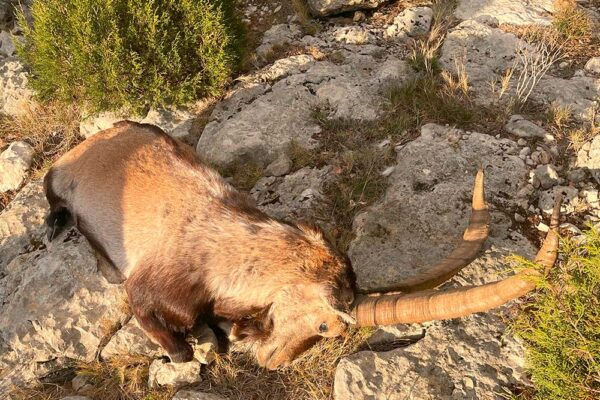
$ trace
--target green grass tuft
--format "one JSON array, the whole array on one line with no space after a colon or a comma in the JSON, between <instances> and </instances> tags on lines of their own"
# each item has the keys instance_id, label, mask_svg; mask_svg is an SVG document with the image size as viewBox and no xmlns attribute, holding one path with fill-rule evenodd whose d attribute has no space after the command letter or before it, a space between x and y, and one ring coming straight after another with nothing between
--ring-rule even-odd
<instances>
[{"instance_id":1,"label":"green grass tuft","mask_svg":"<svg viewBox=\"0 0 600 400\"><path fill-rule=\"evenodd\" d=\"M524 305L519 315L512 325L512 330L525 341L527 367L535 387L535 394L522 394L518 398L532 400L590 400L600 398L600 231L592 229L585 233L585 242L578 244L570 240L565 240L561 246L565 259L548 278L541 282L541 291L534 297L534 302Z\"/></svg>"},{"instance_id":2,"label":"green grass tuft","mask_svg":"<svg viewBox=\"0 0 600 400\"><path fill-rule=\"evenodd\" d=\"M241 25L234 17L234 0L35 0L31 8L33 24L29 25L23 12L18 13L19 24L23 27L25 40L18 48L18 53L33 72L32 85L42 100L82 101L93 111L124 108L128 110L141 112L150 107L185 104L201 97L218 95L240 60L242 44Z\"/></svg>"}]
</instances>

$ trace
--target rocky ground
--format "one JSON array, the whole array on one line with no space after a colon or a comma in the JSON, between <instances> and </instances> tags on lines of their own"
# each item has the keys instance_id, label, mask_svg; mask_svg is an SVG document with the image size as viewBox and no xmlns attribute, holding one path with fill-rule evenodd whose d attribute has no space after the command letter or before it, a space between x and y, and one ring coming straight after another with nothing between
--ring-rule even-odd
<instances>
[{"instance_id":1,"label":"rocky ground","mask_svg":"<svg viewBox=\"0 0 600 400\"><path fill-rule=\"evenodd\" d=\"M454 287L495 281L509 269L505 257L514 254L533 256L556 193L565 195L563 232L577 236L585 225L600 223L600 135L595 136L600 119L600 53L596 43L582 54L571 53L553 58L552 44L527 39L523 29L550 29L557 14L557 4L549 0L461 0L456 3L410 4L370 0L308 0L312 14L323 18L316 22L294 14L291 4L275 5L262 1L247 3L245 18L265 31L259 40L253 69L238 78L223 100L200 103L187 110L150 110L146 116L129 118L157 124L170 134L195 146L198 154L231 177L234 183L248 190L265 212L281 218L317 220L330 229L337 221L325 218L319 211L331 209L331 192L344 172L338 161L297 163L298 153L311 157L328 147L329 120L380 129L398 104L389 91L418 79L428 69L415 61L422 47L434 48L437 73L465 83L463 93L476 121L447 125L448 118L425 117L399 131L390 130L364 145L365 151L374 147L381 160L373 163L384 188L362 206L349 222L352 232L347 248L361 288L366 289L416 275L448 253L466 225L470 210L469 200L475 171L482 166L486 173L486 194L493 214L491 235L480 257L445 285ZM5 143L0 156L0 191L16 194L0 216L0 391L57 375L72 360L88 362L134 352L160 358L162 352L145 339L135 320L128 320L121 286L108 283L98 271L96 258L84 238L74 231L60 243L44 244L42 224L47 208L39 179L30 178L33 148L26 142ZM372 349L342 357L335 372L333 394L334 399L500 399L532 385L524 369L524 351L520 341L507 330L506 320L512 310L511 304L496 310L455 320L381 329L369 339ZM13 50L20 31L11 23L5 0L0 0L0 113L19 116L33 97L26 85L28 76ZM198 349L199 359L179 371L157 359L150 367L150 385L189 385L201 379L199 372L210 349ZM83 117L79 130L86 138L122 118L119 112ZM594 22L600 23L598 2L582 0L580 5ZM216 399L220 396L181 390L176 399ZM72 382L83 395L87 384ZM477 120L483 111L495 118ZM515 100L525 100L525 105L516 109Z\"/></svg>"}]
</instances>

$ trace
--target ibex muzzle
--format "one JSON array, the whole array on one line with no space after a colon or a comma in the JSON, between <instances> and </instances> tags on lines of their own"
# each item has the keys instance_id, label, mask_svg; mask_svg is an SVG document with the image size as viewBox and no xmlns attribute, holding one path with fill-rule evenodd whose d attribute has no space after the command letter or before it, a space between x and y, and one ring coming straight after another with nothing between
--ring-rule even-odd
<instances>
[{"instance_id":1,"label":"ibex muzzle","mask_svg":"<svg viewBox=\"0 0 600 400\"><path fill-rule=\"evenodd\" d=\"M57 235L72 221L94 248L118 270L123 277L133 313L149 337L163 347L175 363L192 359L192 349L185 339L185 333L200 321L222 319L234 322L233 334L253 346L258 362L271 369L286 365L321 337L333 337L343 334L349 325L387 325L457 317L496 307L533 289L529 270L500 282L477 287L442 291L429 290L450 278L476 257L488 234L489 216L483 194L483 173L477 174L473 199L473 215L462 241L450 256L421 276L380 291L412 294L356 294L353 271L347 258L336 251L317 228L302 224L290 224L271 218L256 208L246 196L238 192L209 167L202 163L193 151L154 126L125 121L88 139L59 159L45 177L45 191L52 210L47 220L49 238ZM558 242L556 230L559 209L558 205L554 211L551 230L537 260L549 266L554 263Z\"/></svg>"}]
</instances>

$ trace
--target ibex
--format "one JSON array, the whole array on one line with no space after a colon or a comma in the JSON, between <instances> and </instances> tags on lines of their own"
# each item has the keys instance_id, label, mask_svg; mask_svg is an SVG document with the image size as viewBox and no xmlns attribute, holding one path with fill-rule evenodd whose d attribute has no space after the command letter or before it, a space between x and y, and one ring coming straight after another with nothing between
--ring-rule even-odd
<instances>
[{"instance_id":1,"label":"ibex","mask_svg":"<svg viewBox=\"0 0 600 400\"><path fill-rule=\"evenodd\" d=\"M483 193L483 175L480 170L475 180L472 216L463 238L450 256L421 275L375 294L357 293L350 261L330 244L319 229L309 225L287 223L270 217L256 208L248 197L238 192L211 168L199 160L194 151L154 126L124 121L91 137L60 158L49 171L45 179L45 192L51 208L47 221L49 239L53 238L72 222L96 250L121 273L133 313L148 336L164 348L173 362L189 361L194 354L184 335L199 321L218 318L232 322L237 336L252 344L259 364L270 369L285 366L320 338L341 336L350 325L369 326L419 322L459 317L499 306L532 290L535 286L530 277L536 271L528 270L502 281L481 286L437 291L429 290L448 280L476 257L488 234L489 216ZM535 261L550 267L555 262L558 240L556 229L560 207L556 205L550 231Z\"/></svg>"}]
</instances>

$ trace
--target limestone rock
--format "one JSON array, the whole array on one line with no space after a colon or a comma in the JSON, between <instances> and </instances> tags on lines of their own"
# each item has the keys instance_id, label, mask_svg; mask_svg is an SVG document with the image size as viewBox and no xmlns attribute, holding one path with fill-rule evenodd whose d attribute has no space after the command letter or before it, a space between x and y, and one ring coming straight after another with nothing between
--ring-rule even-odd
<instances>
[{"instance_id":1,"label":"limestone rock","mask_svg":"<svg viewBox=\"0 0 600 400\"><path fill-rule=\"evenodd\" d=\"M41 249L17 256L6 266L5 275L0 280L0 324L3 328L0 332L0 369L9 372L0 385L22 384L43 376L49 372L58 368L69 359L89 362L94 359L101 340L107 332L105 327L118 323L124 316L118 307L124 296L122 287L109 284L97 270L97 259L88 244L82 236L70 236L63 242L55 241L49 249Z\"/></svg>"},{"instance_id":2,"label":"limestone rock","mask_svg":"<svg viewBox=\"0 0 600 400\"><path fill-rule=\"evenodd\" d=\"M303 147L307 148L314 146L313 135L321 131L320 127L310 118L311 109L316 103L314 97L306 87L300 85L296 86L280 85L278 81L271 91L251 102L230 118L226 116L229 112L230 106L224 106L225 110L215 109L211 117L211 122L207 124L197 146L197 152L205 159L221 167L231 166L234 162L246 162L264 167L273 161L288 148L292 141ZM230 101L234 103L239 99L234 99Z\"/></svg>"},{"instance_id":3,"label":"limestone rock","mask_svg":"<svg viewBox=\"0 0 600 400\"><path fill-rule=\"evenodd\" d=\"M186 110L156 109L151 109L143 120L139 122L155 125L161 128L166 133L172 137L179 139L184 139L189 135L195 118L193 114Z\"/></svg>"},{"instance_id":4,"label":"limestone rock","mask_svg":"<svg viewBox=\"0 0 600 400\"><path fill-rule=\"evenodd\" d=\"M450 30L441 49L442 55L439 60L443 67L456 74L456 63L464 64L466 72L469 78L469 83L474 89L476 96L475 100L486 105L499 95L491 93L490 82L499 81L507 70L513 66L517 57L517 50L524 46L523 42L514 35L473 20L467 20Z\"/></svg>"},{"instance_id":5,"label":"limestone rock","mask_svg":"<svg viewBox=\"0 0 600 400\"><path fill-rule=\"evenodd\" d=\"M255 199L258 206L261 210L274 217L283 219L298 220L311 220L314 216L314 212L320 208L319 205L324 198L322 192L325 184L330 178L330 168L317 169L306 167L282 178L271 177L261 178L250 192L251 196Z\"/></svg>"},{"instance_id":6,"label":"limestone rock","mask_svg":"<svg viewBox=\"0 0 600 400\"><path fill-rule=\"evenodd\" d=\"M600 182L600 136L596 136L591 142L586 144L580 150L577 155L576 166L580 168L588 168L591 174L599 184Z\"/></svg>"},{"instance_id":7,"label":"limestone rock","mask_svg":"<svg viewBox=\"0 0 600 400\"><path fill-rule=\"evenodd\" d=\"M286 154L282 154L278 159L269 164L265 170L264 175L268 177L269 176L273 176L277 177L285 175L289 173L293 165L292 161Z\"/></svg>"},{"instance_id":8,"label":"limestone rock","mask_svg":"<svg viewBox=\"0 0 600 400\"><path fill-rule=\"evenodd\" d=\"M159 360L154 360L150 366L149 371L149 387L154 388L167 385L171 386L178 387L199 382L201 381L200 371L201 369L201 363L196 360L184 363L176 363L166 362L161 359Z\"/></svg>"},{"instance_id":9,"label":"limestone rock","mask_svg":"<svg viewBox=\"0 0 600 400\"><path fill-rule=\"evenodd\" d=\"M43 185L41 180L37 180L29 183L23 187L7 208L0 213L0 279L4 274L5 268L12 259L21 253L29 251L38 247L42 244L42 238L45 232L44 221L48 209L48 205L43 190Z\"/></svg>"},{"instance_id":10,"label":"limestone rock","mask_svg":"<svg viewBox=\"0 0 600 400\"><path fill-rule=\"evenodd\" d=\"M520 138L534 138L532 137L546 138L548 134L544 129L536 125L532 122L527 120L523 117L519 115L514 115L510 117L510 118L505 128L508 132L515 135Z\"/></svg>"},{"instance_id":11,"label":"limestone rock","mask_svg":"<svg viewBox=\"0 0 600 400\"><path fill-rule=\"evenodd\" d=\"M580 120L589 121L595 117L596 122L600 121L600 116L597 115L598 99L600 99L600 78L596 78L583 76L575 76L569 79L558 78L550 76L545 76L538 84L535 88L532 94L532 99L542 104L548 105L552 103L570 109L574 117Z\"/></svg>"},{"instance_id":12,"label":"limestone rock","mask_svg":"<svg viewBox=\"0 0 600 400\"><path fill-rule=\"evenodd\" d=\"M307 0L307 3L312 14L319 17L323 17L344 12L365 9L374 9L388 1L386 0Z\"/></svg>"},{"instance_id":13,"label":"limestone rock","mask_svg":"<svg viewBox=\"0 0 600 400\"><path fill-rule=\"evenodd\" d=\"M224 397L214 394L195 391L187 390L179 390L171 400L226 400Z\"/></svg>"},{"instance_id":14,"label":"limestone rock","mask_svg":"<svg viewBox=\"0 0 600 400\"><path fill-rule=\"evenodd\" d=\"M275 48L280 47L293 42L294 40L299 38L302 34L301 30L296 24L279 24L273 26L264 33L261 45L256 50L257 55L262 58L267 58L272 53Z\"/></svg>"},{"instance_id":15,"label":"limestone rock","mask_svg":"<svg viewBox=\"0 0 600 400\"><path fill-rule=\"evenodd\" d=\"M584 69L588 72L592 74L600 75L600 57L594 57L590 59L589 59L585 65Z\"/></svg>"},{"instance_id":16,"label":"limestone rock","mask_svg":"<svg viewBox=\"0 0 600 400\"><path fill-rule=\"evenodd\" d=\"M576 188L568 186L556 186L551 189L541 192L539 198L538 207L544 214L549 215L552 213L555 198L559 193L562 197L561 213L570 214L574 212L578 201L578 191Z\"/></svg>"},{"instance_id":17,"label":"limestone rock","mask_svg":"<svg viewBox=\"0 0 600 400\"><path fill-rule=\"evenodd\" d=\"M8 148L0 154L0 192L4 192L18 189L24 181L26 177L26 174L30 167L33 160L34 150L27 142L18 141L10 144Z\"/></svg>"},{"instance_id":18,"label":"limestone rock","mask_svg":"<svg viewBox=\"0 0 600 400\"><path fill-rule=\"evenodd\" d=\"M112 128L115 123L121 121L125 119L130 119L125 117L119 113L115 112L103 112L98 114L89 116L83 119L80 123L80 134L86 138L88 138L101 131Z\"/></svg>"},{"instance_id":19,"label":"limestone rock","mask_svg":"<svg viewBox=\"0 0 600 400\"><path fill-rule=\"evenodd\" d=\"M357 284L362 290L383 287L390 283L414 276L450 253L468 222L473 180L478 167L483 166L486 173L486 192L489 199L493 199L498 210L491 206L492 228L488 243L506 245L510 220L499 208L511 206L511 201L526 182L527 172L525 165L518 155L519 149L515 142L474 132L467 135L460 131L428 123L422 128L420 137L406 145L398 154L396 168L389 178L390 184L384 199L356 217L354 222L355 240L351 243L349 253L357 278Z\"/></svg>"},{"instance_id":20,"label":"limestone rock","mask_svg":"<svg viewBox=\"0 0 600 400\"><path fill-rule=\"evenodd\" d=\"M361 400L387 398L393 399L496 399L496 393L507 394L513 385L526 383L524 371L524 352L519 342L509 335L501 317L496 312L476 315L456 320L434 323L426 329L425 336L414 344L386 352L363 351L342 359L336 369L334 384L334 399L339 400Z\"/></svg>"},{"instance_id":21,"label":"limestone rock","mask_svg":"<svg viewBox=\"0 0 600 400\"><path fill-rule=\"evenodd\" d=\"M137 354L155 358L166 356L166 352L161 347L150 340L144 332L134 317L118 331L113 336L103 349L100 355L106 359L128 354Z\"/></svg>"},{"instance_id":22,"label":"limestone rock","mask_svg":"<svg viewBox=\"0 0 600 400\"><path fill-rule=\"evenodd\" d=\"M273 64L258 74L259 79L263 81L276 81L290 75L304 72L315 62L314 57L308 55L302 54L300 55L292 56L275 61Z\"/></svg>"},{"instance_id":23,"label":"limestone rock","mask_svg":"<svg viewBox=\"0 0 600 400\"><path fill-rule=\"evenodd\" d=\"M552 22L551 14L554 10L554 2L551 0L463 0L459 2L454 14L459 18L464 20L473 19L483 16L493 16L502 24L527 25L537 24L540 25L548 25Z\"/></svg>"},{"instance_id":24,"label":"limestone rock","mask_svg":"<svg viewBox=\"0 0 600 400\"><path fill-rule=\"evenodd\" d=\"M542 189L548 189L556 185L561 181L554 166L549 164L547 165L541 165L536 168L533 172L534 179L538 183L534 182L534 187L541 186Z\"/></svg>"},{"instance_id":25,"label":"limestone rock","mask_svg":"<svg viewBox=\"0 0 600 400\"><path fill-rule=\"evenodd\" d=\"M404 30L409 36L419 36L427 34L430 29L433 16L433 12L431 8L427 7L413 7L415 8L410 8L403 11L394 19L394 24L398 26L399 30Z\"/></svg>"},{"instance_id":26,"label":"limestone rock","mask_svg":"<svg viewBox=\"0 0 600 400\"><path fill-rule=\"evenodd\" d=\"M33 97L33 91L27 87L28 79L28 74L20 61L12 57L0 60L0 113L13 116L21 115L27 111Z\"/></svg>"},{"instance_id":27,"label":"limestone rock","mask_svg":"<svg viewBox=\"0 0 600 400\"><path fill-rule=\"evenodd\" d=\"M348 27L343 27L337 28L334 32L334 39L338 42L349 44L360 45L368 43L373 41L373 37L369 30L367 29L356 26L352 26Z\"/></svg>"},{"instance_id":28,"label":"limestone rock","mask_svg":"<svg viewBox=\"0 0 600 400\"><path fill-rule=\"evenodd\" d=\"M0 56L4 56L6 57L14 55L16 50L11 34L7 31L0 31Z\"/></svg>"}]
</instances>

